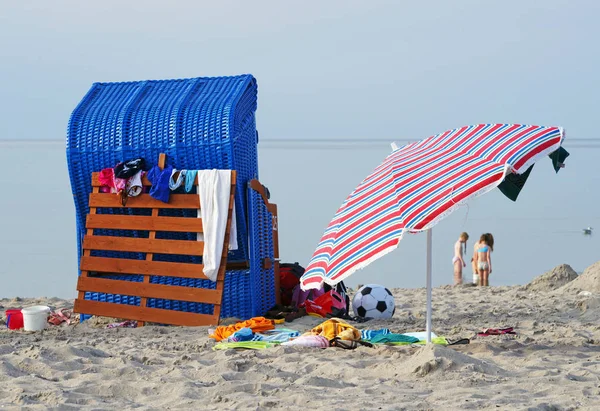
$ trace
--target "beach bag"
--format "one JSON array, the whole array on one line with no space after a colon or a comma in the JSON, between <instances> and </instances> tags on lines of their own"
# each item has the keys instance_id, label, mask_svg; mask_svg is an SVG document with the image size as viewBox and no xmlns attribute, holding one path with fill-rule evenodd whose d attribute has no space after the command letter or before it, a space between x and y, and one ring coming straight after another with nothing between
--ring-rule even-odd
<instances>
[{"instance_id":1,"label":"beach bag","mask_svg":"<svg viewBox=\"0 0 600 411\"><path fill-rule=\"evenodd\" d=\"M346 303L342 295L340 295L337 291L332 289L332 290L326 292L322 295L315 299L314 302L322 307L326 310L326 314L330 314L334 312L334 308L337 311L346 309Z\"/></svg>"},{"instance_id":2,"label":"beach bag","mask_svg":"<svg viewBox=\"0 0 600 411\"><path fill-rule=\"evenodd\" d=\"M301 276L304 274L305 269L296 262L294 263L281 263L279 268L280 282L280 286L281 304L285 306L291 306L294 290L299 285Z\"/></svg>"},{"instance_id":3,"label":"beach bag","mask_svg":"<svg viewBox=\"0 0 600 411\"><path fill-rule=\"evenodd\" d=\"M335 312L340 312L346 309L346 303L341 295L334 290L329 290L313 300L307 299L303 304L306 310L307 314L322 317L327 317Z\"/></svg>"}]
</instances>

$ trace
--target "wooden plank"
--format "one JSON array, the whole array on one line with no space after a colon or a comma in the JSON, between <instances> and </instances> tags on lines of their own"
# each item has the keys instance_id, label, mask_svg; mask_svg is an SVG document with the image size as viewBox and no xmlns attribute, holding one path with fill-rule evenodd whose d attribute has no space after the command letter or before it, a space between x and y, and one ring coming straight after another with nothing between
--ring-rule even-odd
<instances>
[{"instance_id":1,"label":"wooden plank","mask_svg":"<svg viewBox=\"0 0 600 411\"><path fill-rule=\"evenodd\" d=\"M235 201L235 186L232 184L230 191L228 214L224 238L221 260L216 281L216 290L221 294L221 299L224 288L224 282L227 265L227 260L228 248L232 219L233 209ZM221 306L220 304L214 306L214 315L218 318L220 318ZM231 180L235 182L236 174L235 169L232 172Z\"/></svg>"},{"instance_id":2,"label":"wooden plank","mask_svg":"<svg viewBox=\"0 0 600 411\"><path fill-rule=\"evenodd\" d=\"M91 229L115 229L132 230L155 231L190 232L202 232L202 222L201 218L171 217L139 216L121 215L96 214L94 215L88 215L86 223L86 228Z\"/></svg>"},{"instance_id":3,"label":"wooden plank","mask_svg":"<svg viewBox=\"0 0 600 411\"><path fill-rule=\"evenodd\" d=\"M151 275L201 279L208 279L203 273L203 265L199 264L168 262L139 260L119 258L111 258L87 256L82 256L81 263L82 270L91 271L102 273L133 274Z\"/></svg>"},{"instance_id":4,"label":"wooden plank","mask_svg":"<svg viewBox=\"0 0 600 411\"><path fill-rule=\"evenodd\" d=\"M165 254L186 255L195 256L202 256L204 247L204 243L200 241L176 240L171 240L144 238L136 238L109 236L91 236L85 235L83 243L83 250L94 250L121 251L135 252Z\"/></svg>"},{"instance_id":5,"label":"wooden plank","mask_svg":"<svg viewBox=\"0 0 600 411\"><path fill-rule=\"evenodd\" d=\"M77 285L77 290L85 291L127 295L172 300L211 304L221 304L221 297L219 292L213 289L198 288L157 284L133 282L120 280L103 279L98 277L88 277L84 278L80 278Z\"/></svg>"},{"instance_id":6,"label":"wooden plank","mask_svg":"<svg viewBox=\"0 0 600 411\"><path fill-rule=\"evenodd\" d=\"M80 268L81 272L80 273L80 278L84 278L88 276L88 272ZM90 256L91 253L90 250L83 250L83 257ZM89 215L95 215L96 213L96 208L92 207L90 209ZM81 291L78 295L78 298L83 299L85 295L85 293ZM87 229L86 235L93 235L93 229ZM98 187L93 187L92 191L94 192L92 193L96 193L100 192Z\"/></svg>"},{"instance_id":7,"label":"wooden plank","mask_svg":"<svg viewBox=\"0 0 600 411\"><path fill-rule=\"evenodd\" d=\"M166 153L159 153L158 167L162 170L164 169L166 161ZM147 298L143 295L140 300L140 307L147 307ZM159 212L159 208L153 208L151 213L152 217L157 217ZM149 231L149 239L154 240L156 236L156 231ZM152 261L154 253L146 253L146 261ZM150 278L147 274L143 278L143 284L150 284ZM143 321L141 324L144 325Z\"/></svg>"},{"instance_id":8,"label":"wooden plank","mask_svg":"<svg viewBox=\"0 0 600 411\"><path fill-rule=\"evenodd\" d=\"M74 308L74 312L79 313L134 320L164 324L178 325L183 326L200 326L217 325L219 318L215 315L200 314L152 308L102 302L83 300L79 298L75 300Z\"/></svg>"},{"instance_id":9,"label":"wooden plank","mask_svg":"<svg viewBox=\"0 0 600 411\"><path fill-rule=\"evenodd\" d=\"M160 153L159 155L158 166L160 170L164 170L165 165L166 161L166 153ZM147 307L147 299L145 296L141 296L140 303L140 307ZM143 280L143 284L146 285L150 283L150 276L144 274ZM159 212L159 208L153 208L151 213L152 217L157 217ZM154 240L156 236L156 231L149 231L149 239ZM152 261L154 254L152 253L146 253L146 261ZM144 325L144 322L141 322L142 326Z\"/></svg>"},{"instance_id":10,"label":"wooden plank","mask_svg":"<svg viewBox=\"0 0 600 411\"><path fill-rule=\"evenodd\" d=\"M267 269L269 269L273 267L273 263L271 259L269 258L263 258L262 264L262 268Z\"/></svg>"},{"instance_id":11,"label":"wooden plank","mask_svg":"<svg viewBox=\"0 0 600 411\"><path fill-rule=\"evenodd\" d=\"M265 189L263 185L256 179L254 179L249 182L249 188L250 188L258 192L261 196L268 210L272 216L273 237L274 249L274 258L278 260L279 256L278 221L277 205L269 202L268 198L267 198Z\"/></svg>"},{"instance_id":12,"label":"wooden plank","mask_svg":"<svg viewBox=\"0 0 600 411\"><path fill-rule=\"evenodd\" d=\"M141 194L135 197L129 197L125 207L122 206L120 196L113 193L91 193L89 197L89 203L90 207L130 208L149 208L168 209L172 208L191 209L200 209L199 195L195 194L171 194L168 204L153 198L148 194Z\"/></svg>"},{"instance_id":13,"label":"wooden plank","mask_svg":"<svg viewBox=\"0 0 600 411\"><path fill-rule=\"evenodd\" d=\"M263 202L267 205L269 204L269 200L268 200L264 186L256 179L254 179L249 182L249 188L250 188L256 191L260 194L263 199Z\"/></svg>"}]
</instances>

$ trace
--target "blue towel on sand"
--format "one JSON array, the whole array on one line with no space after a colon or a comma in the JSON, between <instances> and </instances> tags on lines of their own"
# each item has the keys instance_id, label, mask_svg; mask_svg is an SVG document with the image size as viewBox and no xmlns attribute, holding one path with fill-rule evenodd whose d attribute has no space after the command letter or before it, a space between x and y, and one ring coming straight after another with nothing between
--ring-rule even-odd
<instances>
[{"instance_id":1,"label":"blue towel on sand","mask_svg":"<svg viewBox=\"0 0 600 411\"><path fill-rule=\"evenodd\" d=\"M255 341L281 342L285 342L289 341L292 337L297 337L301 334L298 331L284 328L277 328L275 329L262 332L264 333L255 334Z\"/></svg>"},{"instance_id":2,"label":"blue towel on sand","mask_svg":"<svg viewBox=\"0 0 600 411\"><path fill-rule=\"evenodd\" d=\"M418 338L405 335L401 334L390 333L384 335L380 334L373 337L370 342L374 344L393 343L416 343L420 341Z\"/></svg>"},{"instance_id":3,"label":"blue towel on sand","mask_svg":"<svg viewBox=\"0 0 600 411\"><path fill-rule=\"evenodd\" d=\"M361 338L362 340L371 341L375 336L382 335L386 335L391 333L390 329L385 328L384 329L374 330L361 330Z\"/></svg>"},{"instance_id":4,"label":"blue towel on sand","mask_svg":"<svg viewBox=\"0 0 600 411\"><path fill-rule=\"evenodd\" d=\"M234 342L255 341L253 331L249 328L242 328L234 333L229 337L227 338L227 342Z\"/></svg>"},{"instance_id":5,"label":"blue towel on sand","mask_svg":"<svg viewBox=\"0 0 600 411\"><path fill-rule=\"evenodd\" d=\"M226 342L260 341L267 342L288 342L291 338L300 336L299 331L283 328L278 328L271 330L265 331L262 333L255 333L249 328L242 328L226 339Z\"/></svg>"}]
</instances>

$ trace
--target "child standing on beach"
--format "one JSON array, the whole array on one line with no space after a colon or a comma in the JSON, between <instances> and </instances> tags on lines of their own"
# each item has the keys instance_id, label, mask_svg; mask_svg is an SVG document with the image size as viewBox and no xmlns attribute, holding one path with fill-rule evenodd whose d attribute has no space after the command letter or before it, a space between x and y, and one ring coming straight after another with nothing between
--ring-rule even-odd
<instances>
[{"instance_id":1,"label":"child standing on beach","mask_svg":"<svg viewBox=\"0 0 600 411\"><path fill-rule=\"evenodd\" d=\"M477 250L479 249L480 245L480 241L476 241L474 245L473 252L473 256L471 260L472 267L473 273L473 282L475 285L479 285L479 275L477 259Z\"/></svg>"},{"instance_id":2,"label":"child standing on beach","mask_svg":"<svg viewBox=\"0 0 600 411\"><path fill-rule=\"evenodd\" d=\"M454 246L454 256L452 260L453 265L454 269L454 285L462 284L462 268L466 266L463 256L465 255L464 250L466 250L466 243L469 237L467 233L463 231L460 235L457 241Z\"/></svg>"},{"instance_id":3,"label":"child standing on beach","mask_svg":"<svg viewBox=\"0 0 600 411\"><path fill-rule=\"evenodd\" d=\"M484 233L480 238L480 240L474 244L473 255L471 260L473 272L473 284L478 285L482 285L480 282L480 277L478 263L478 249L487 243L489 247L490 251L493 251L494 243L494 239L492 233ZM484 237L485 239L485 244L484 241Z\"/></svg>"},{"instance_id":4,"label":"child standing on beach","mask_svg":"<svg viewBox=\"0 0 600 411\"><path fill-rule=\"evenodd\" d=\"M477 266L479 274L479 286L489 286L489 275L492 271L491 254L492 249L493 251L493 237L490 233L486 233L481 236L479 243L479 247L476 252L477 260Z\"/></svg>"}]
</instances>

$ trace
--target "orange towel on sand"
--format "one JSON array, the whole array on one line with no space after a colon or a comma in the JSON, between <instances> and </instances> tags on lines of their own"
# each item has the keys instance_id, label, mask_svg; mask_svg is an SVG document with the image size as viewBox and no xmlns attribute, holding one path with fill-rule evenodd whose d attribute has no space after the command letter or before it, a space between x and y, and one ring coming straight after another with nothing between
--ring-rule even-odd
<instances>
[{"instance_id":1,"label":"orange towel on sand","mask_svg":"<svg viewBox=\"0 0 600 411\"><path fill-rule=\"evenodd\" d=\"M258 333L274 329L273 321L267 319L263 317L255 317L248 320L231 325L227 326L220 326L215 329L214 333L209 336L217 341L225 339L230 336L237 331L243 328L250 328L254 333Z\"/></svg>"}]
</instances>

